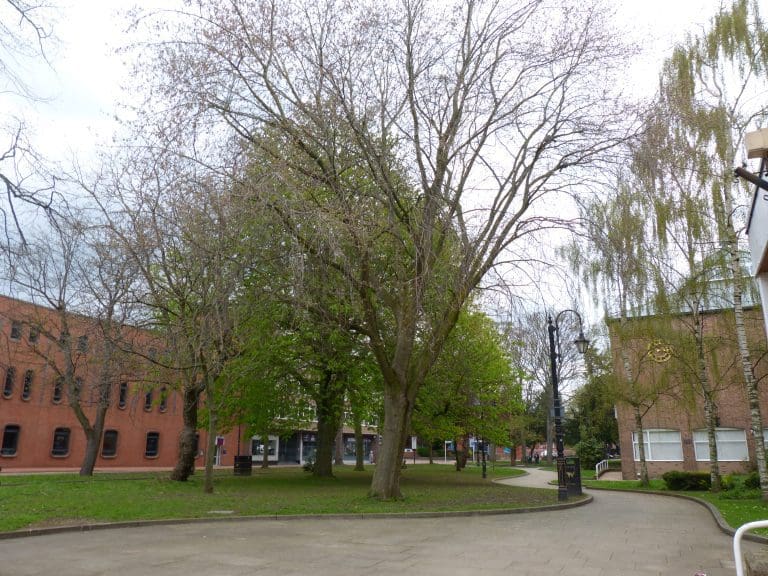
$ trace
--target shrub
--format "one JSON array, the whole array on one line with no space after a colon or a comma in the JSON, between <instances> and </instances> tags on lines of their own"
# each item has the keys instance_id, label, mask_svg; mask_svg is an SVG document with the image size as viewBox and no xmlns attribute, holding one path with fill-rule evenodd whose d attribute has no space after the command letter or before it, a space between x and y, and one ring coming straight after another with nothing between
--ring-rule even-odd
<instances>
[{"instance_id":1,"label":"shrub","mask_svg":"<svg viewBox=\"0 0 768 576\"><path fill-rule=\"evenodd\" d=\"M677 491L684 490L694 490L705 491L710 489L711 485L711 479L709 473L705 472L690 472L673 470L665 473L662 477L668 489Z\"/></svg>"},{"instance_id":2,"label":"shrub","mask_svg":"<svg viewBox=\"0 0 768 576\"><path fill-rule=\"evenodd\" d=\"M743 483L744 487L748 489L755 489L760 488L760 480L758 471L753 471L744 478Z\"/></svg>"},{"instance_id":3,"label":"shrub","mask_svg":"<svg viewBox=\"0 0 768 576\"><path fill-rule=\"evenodd\" d=\"M595 438L591 437L587 437L578 443L575 448L577 456L580 458L580 464L582 468L594 468L597 463L604 459L604 447L602 442Z\"/></svg>"}]
</instances>

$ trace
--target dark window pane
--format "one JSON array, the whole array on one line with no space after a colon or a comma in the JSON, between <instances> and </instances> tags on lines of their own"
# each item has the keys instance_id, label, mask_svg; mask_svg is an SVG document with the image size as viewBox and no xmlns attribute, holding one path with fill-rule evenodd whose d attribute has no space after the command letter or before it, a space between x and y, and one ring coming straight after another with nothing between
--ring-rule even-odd
<instances>
[{"instance_id":1,"label":"dark window pane","mask_svg":"<svg viewBox=\"0 0 768 576\"><path fill-rule=\"evenodd\" d=\"M17 425L6 425L4 431L2 443L2 447L0 450L0 455L5 456L13 456L17 454L18 442L20 431L20 427Z\"/></svg>"},{"instance_id":2,"label":"dark window pane","mask_svg":"<svg viewBox=\"0 0 768 576\"><path fill-rule=\"evenodd\" d=\"M154 391L150 390L146 392L144 402L144 409L148 411L152 410L153 398L153 392Z\"/></svg>"},{"instance_id":3,"label":"dark window pane","mask_svg":"<svg viewBox=\"0 0 768 576\"><path fill-rule=\"evenodd\" d=\"M88 348L88 335L84 335L79 337L78 336L77 349L79 352L83 353L87 352Z\"/></svg>"},{"instance_id":4,"label":"dark window pane","mask_svg":"<svg viewBox=\"0 0 768 576\"><path fill-rule=\"evenodd\" d=\"M114 430L106 430L103 437L102 454L103 457L114 457L117 451L118 431Z\"/></svg>"},{"instance_id":5,"label":"dark window pane","mask_svg":"<svg viewBox=\"0 0 768 576\"><path fill-rule=\"evenodd\" d=\"M18 340L21 338L22 330L22 326L21 322L17 321L12 321L11 330L10 336L11 340Z\"/></svg>"},{"instance_id":6,"label":"dark window pane","mask_svg":"<svg viewBox=\"0 0 768 576\"><path fill-rule=\"evenodd\" d=\"M63 389L63 377L57 377L54 382L53 387L52 402L56 403L60 403L62 399Z\"/></svg>"},{"instance_id":7,"label":"dark window pane","mask_svg":"<svg viewBox=\"0 0 768 576\"><path fill-rule=\"evenodd\" d=\"M66 456L69 452L70 428L57 428L54 433L53 444L51 454L54 456Z\"/></svg>"},{"instance_id":8,"label":"dark window pane","mask_svg":"<svg viewBox=\"0 0 768 576\"><path fill-rule=\"evenodd\" d=\"M165 412L167 408L167 395L168 397L167 389L166 387L162 387L160 393L160 398L159 409L161 412Z\"/></svg>"},{"instance_id":9,"label":"dark window pane","mask_svg":"<svg viewBox=\"0 0 768 576\"><path fill-rule=\"evenodd\" d=\"M13 393L16 371L14 367L8 367L6 370L6 375L4 384L3 389L3 396L8 399Z\"/></svg>"},{"instance_id":10,"label":"dark window pane","mask_svg":"<svg viewBox=\"0 0 768 576\"><path fill-rule=\"evenodd\" d=\"M159 452L159 432L148 432L146 438L145 457L156 457Z\"/></svg>"},{"instance_id":11,"label":"dark window pane","mask_svg":"<svg viewBox=\"0 0 768 576\"><path fill-rule=\"evenodd\" d=\"M36 343L39 339L39 330L36 328L32 327L30 328L29 337L29 342L32 343Z\"/></svg>"},{"instance_id":12,"label":"dark window pane","mask_svg":"<svg viewBox=\"0 0 768 576\"><path fill-rule=\"evenodd\" d=\"M127 402L128 390L128 382L121 382L119 388L118 407L122 409L126 407Z\"/></svg>"},{"instance_id":13,"label":"dark window pane","mask_svg":"<svg viewBox=\"0 0 768 576\"><path fill-rule=\"evenodd\" d=\"M53 381L53 396L51 399L55 405L61 402L61 397L63 393L64 387L64 379L60 376Z\"/></svg>"},{"instance_id":14,"label":"dark window pane","mask_svg":"<svg viewBox=\"0 0 768 576\"><path fill-rule=\"evenodd\" d=\"M31 397L31 393L32 385L34 377L34 370L27 370L24 377L22 393L22 399L27 401Z\"/></svg>"}]
</instances>

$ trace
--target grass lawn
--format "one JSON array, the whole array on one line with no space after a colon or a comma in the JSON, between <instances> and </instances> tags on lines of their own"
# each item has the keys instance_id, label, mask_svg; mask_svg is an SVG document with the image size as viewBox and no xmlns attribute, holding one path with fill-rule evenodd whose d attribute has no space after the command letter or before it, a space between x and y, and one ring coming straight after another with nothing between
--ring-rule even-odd
<instances>
[{"instance_id":1,"label":"grass lawn","mask_svg":"<svg viewBox=\"0 0 768 576\"><path fill-rule=\"evenodd\" d=\"M768 519L768 503L761 499L759 490L738 489L714 493L703 491L668 491L662 479L652 479L650 488L641 488L639 481L584 481L584 487L605 488L620 490L645 490L681 494L694 497L708 502L717 508L727 523L735 529L747 522ZM758 534L768 535L768 530L756 530Z\"/></svg>"},{"instance_id":2,"label":"grass lawn","mask_svg":"<svg viewBox=\"0 0 768 576\"><path fill-rule=\"evenodd\" d=\"M203 494L201 471L186 483L171 482L166 474L127 474L105 473L89 478L66 474L13 476L4 474L0 477L0 532L25 528L113 521L260 515L359 513L387 513L507 509L557 504L557 494L553 490L512 487L491 482L492 478L516 475L524 472L507 466L488 467L488 479L482 480L479 468L470 465L458 474L451 465L409 465L403 472L401 483L404 500L381 502L367 497L373 468L358 473L348 466L335 467L335 479L317 479L297 467L254 468L252 477L234 477L231 471L217 473L214 495Z\"/></svg>"}]
</instances>

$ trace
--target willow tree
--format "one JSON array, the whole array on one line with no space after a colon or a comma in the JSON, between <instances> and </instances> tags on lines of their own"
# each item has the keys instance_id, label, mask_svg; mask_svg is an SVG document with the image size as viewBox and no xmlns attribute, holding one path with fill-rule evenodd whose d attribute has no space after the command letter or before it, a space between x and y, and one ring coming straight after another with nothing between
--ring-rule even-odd
<instances>
[{"instance_id":1,"label":"willow tree","mask_svg":"<svg viewBox=\"0 0 768 576\"><path fill-rule=\"evenodd\" d=\"M768 89L768 29L761 19L758 2L738 0L729 7L721 9L703 32L678 45L664 64L660 77L659 104L667 133L665 153L656 165L666 168L658 172L665 183L663 196L672 197L679 207L676 214L664 214L665 218L683 218L688 222L690 241L703 246L722 246L721 259L727 272L732 296L737 342L750 410L752 435L764 499L768 497L768 474L758 391L744 320L743 296L747 279L741 260L740 234L744 226L747 197L733 179L732 171L739 158L743 135L750 125L766 121L768 110L763 98L754 97ZM650 152L645 162L655 163L654 154ZM712 253L702 255L713 262Z\"/></svg>"},{"instance_id":2,"label":"willow tree","mask_svg":"<svg viewBox=\"0 0 768 576\"><path fill-rule=\"evenodd\" d=\"M532 208L548 195L560 193L579 170L597 164L624 135L625 115L611 90L625 52L617 38L606 32L603 11L586 3L549 5L536 0L496 3L462 0L447 4L422 0L347 3L330 0L290 2L259 0L220 2L197 0L172 18L145 18L158 42L144 60L147 80L163 111L149 120L162 123L162 131L186 141L210 140L227 129L239 136L242 148L270 160L272 176L288 189L310 185L319 192L294 205L269 196L268 201L306 252L315 255L346 282L360 312L356 327L366 336L382 376L384 405L383 441L371 487L372 495L384 499L400 497L400 461L417 394L441 350L469 294L507 249L546 227L548 220ZM253 185L256 194L268 184Z\"/></svg>"},{"instance_id":3,"label":"willow tree","mask_svg":"<svg viewBox=\"0 0 768 576\"><path fill-rule=\"evenodd\" d=\"M617 349L621 364L616 372L619 395L632 407L638 441L641 482L647 486L649 482L643 438L643 417L658 397L655 385L648 388L642 385L639 368L634 362L631 343L637 340L632 317L641 313L653 281L648 259L649 248L645 241L648 231L646 208L640 196L626 185L627 178L618 178L615 187L606 199L596 198L583 204L581 210L585 225L585 234L583 242L574 242L565 251L571 265L593 289L596 299L601 299L606 308L607 315L618 319L612 346Z\"/></svg>"}]
</instances>

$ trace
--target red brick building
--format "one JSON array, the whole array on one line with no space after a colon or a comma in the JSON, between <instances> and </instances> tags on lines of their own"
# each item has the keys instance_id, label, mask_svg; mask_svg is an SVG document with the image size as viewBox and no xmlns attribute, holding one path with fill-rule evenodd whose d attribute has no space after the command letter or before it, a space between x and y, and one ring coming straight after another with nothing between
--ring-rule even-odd
<instances>
[{"instance_id":1,"label":"red brick building","mask_svg":"<svg viewBox=\"0 0 768 576\"><path fill-rule=\"evenodd\" d=\"M68 359L54 340L65 334L72 342L70 360L81 387L80 402L91 422L100 397L96 381L100 376L99 329L94 319L70 314L65 317L55 310L0 295L0 469L77 469L82 465L86 444L85 434L71 406L60 374ZM125 352L111 384L103 438L96 463L96 468L169 468L175 466L178 450L178 438L182 425L182 397L175 384L172 372L163 372L152 360L162 348L162 343L147 332L124 326L121 332L121 347ZM315 458L316 424L309 424L285 438L271 437L265 446L258 437L250 437L242 427L216 437L215 464L232 468L236 454L251 455L255 465L260 463L266 448L269 462L299 464ZM354 459L354 430L345 427L342 436L343 452L346 460ZM365 456L369 461L374 450L375 429L366 428L364 434ZM200 430L197 467L203 467L207 433Z\"/></svg>"},{"instance_id":2,"label":"red brick building","mask_svg":"<svg viewBox=\"0 0 768 576\"><path fill-rule=\"evenodd\" d=\"M687 377L671 366L672 360L663 339L637 337L629 346L633 369L638 373L638 387L652 390L655 381L663 383L642 407L643 439L649 476L658 477L668 470L709 471L709 454L702 398L688 392L681 379ZM724 474L749 471L756 466L754 443L751 431L750 415L734 332L733 314L720 310L703 314L704 335L718 338L717 353L708 355L707 361L713 381L718 425L716 434L720 472ZM755 373L760 382L760 401L764 427L763 435L768 440L768 358L765 353L768 347L763 326L761 309L757 307L745 311L748 337L756 364ZM616 407L622 458L622 474L624 479L635 479L639 474L638 438L634 409L625 401L618 401ZM622 361L617 333L618 323L612 320L609 324L614 372L623 375ZM653 317L629 320L634 323L643 322L652 327ZM676 321L678 330L686 317L680 316Z\"/></svg>"},{"instance_id":3,"label":"red brick building","mask_svg":"<svg viewBox=\"0 0 768 576\"><path fill-rule=\"evenodd\" d=\"M79 468L85 452L85 436L81 425L72 409L62 374L69 362L80 387L80 403L91 423L100 397L95 381L100 375L100 338L96 323L88 318L70 314L65 317L57 311L7 297L0 297L0 432L2 439L0 450L0 466L5 469L56 468ZM181 421L181 399L172 382L165 378L147 358L155 354L157 344L148 333L130 328L122 328L123 345L140 353L123 352L119 372L112 383L103 439L96 467L171 467L175 464ZM55 340L57 338L71 338L71 353L68 358Z\"/></svg>"}]
</instances>

